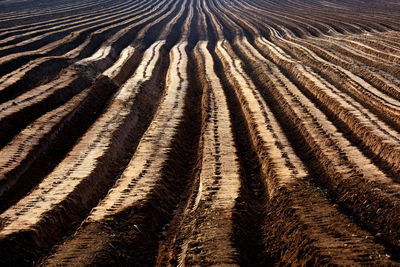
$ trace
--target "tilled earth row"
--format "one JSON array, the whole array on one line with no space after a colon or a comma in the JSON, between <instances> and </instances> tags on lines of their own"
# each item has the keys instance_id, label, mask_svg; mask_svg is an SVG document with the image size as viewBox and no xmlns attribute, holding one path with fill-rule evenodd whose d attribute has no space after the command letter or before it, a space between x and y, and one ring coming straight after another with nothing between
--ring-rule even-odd
<instances>
[{"instance_id":1,"label":"tilled earth row","mask_svg":"<svg viewBox=\"0 0 400 267\"><path fill-rule=\"evenodd\" d=\"M0 264L6 266L195 266L222 265L263 266L286 264L293 265L400 265L400 6L395 2L362 1L234 0L143 0L87 1L43 1L3 1L0 5L0 221Z\"/></svg>"}]
</instances>

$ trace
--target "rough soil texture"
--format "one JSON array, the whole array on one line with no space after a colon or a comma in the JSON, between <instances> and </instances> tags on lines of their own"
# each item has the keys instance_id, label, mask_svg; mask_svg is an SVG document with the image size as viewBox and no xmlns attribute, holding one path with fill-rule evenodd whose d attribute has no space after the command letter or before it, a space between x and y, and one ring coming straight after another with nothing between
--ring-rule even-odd
<instances>
[{"instance_id":1,"label":"rough soil texture","mask_svg":"<svg viewBox=\"0 0 400 267\"><path fill-rule=\"evenodd\" d=\"M400 5L395 1L207 0L157 0L13 1L0 1L0 266L222 266L331 265L400 266Z\"/></svg>"}]
</instances>

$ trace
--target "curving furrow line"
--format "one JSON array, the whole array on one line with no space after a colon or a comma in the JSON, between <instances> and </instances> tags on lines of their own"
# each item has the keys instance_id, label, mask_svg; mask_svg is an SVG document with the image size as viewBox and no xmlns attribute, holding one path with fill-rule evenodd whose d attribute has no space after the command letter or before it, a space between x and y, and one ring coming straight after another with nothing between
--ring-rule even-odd
<instances>
[{"instance_id":1,"label":"curving furrow line","mask_svg":"<svg viewBox=\"0 0 400 267\"><path fill-rule=\"evenodd\" d=\"M379 182L381 187L382 186L386 187L386 189L384 189L385 193L384 193L379 197L383 203L381 204L386 203L385 208L388 212L392 212L393 215L385 218L388 222L392 224L391 227L389 227L385 230L387 234L385 234L385 238L387 242L391 242L391 245L396 246L397 246L395 239L388 231L391 233L391 229L392 229L397 226L393 225L396 224L395 220L391 220L394 218L392 216L396 217L397 215L395 209L392 205L393 204L391 201L395 200L397 197L398 186L390 181L390 179L386 178ZM375 176L382 177L386 176L378 170L374 165L370 163L370 161L363 156L359 151L356 154L354 151L348 150L344 153L350 153L348 154L353 156L347 156L343 158L351 161L349 167L354 170L354 166L358 165L362 158L367 162L370 167L374 169L377 173L376 175L371 175L369 172L362 174L361 178L362 177L367 177L367 173L369 175L368 179L364 180L365 185L369 185L372 181L377 181L377 177ZM264 62L266 63L269 61L265 61L264 57L259 54L258 52L253 51L253 60L250 61L249 66L254 66L250 68L255 70L257 77L263 77L265 76L265 74L263 74L262 69L259 68L260 62ZM281 82L277 83L274 87L278 87L287 88L291 83L291 82L287 80L281 74ZM333 170L325 170L326 173L329 173L327 179L336 179L332 177L336 177L340 174L339 170L331 171ZM311 130L311 128L308 130L298 130L305 134L305 138L309 136L309 134L315 133L315 131ZM291 107L295 107L295 105L296 101L291 104L284 104L284 102L278 102L277 104L282 107L290 106ZM325 153L325 150L330 156L330 153L328 153L329 149L333 149L328 147L325 149L321 148L319 149L315 149L316 152L321 153ZM276 45L271 44L268 48L268 49L269 50L265 49L271 53L278 48L273 47ZM247 59L250 58L251 53L250 55L248 51L241 49L242 52ZM358 212L362 214L368 214L369 217L371 213L361 210L357 210L356 214ZM360 171L367 166L362 164L357 167L357 171ZM239 48L246 41L242 40L238 40L237 44ZM306 100L309 101L306 97L303 96L302 101L297 103L305 103ZM315 126L315 129L319 129L321 124L319 124L324 122L323 118L318 124L320 126ZM303 109L302 113L307 114L309 111L306 110L311 108L309 106L307 109ZM348 144L348 143L349 142L342 137L340 143L344 142ZM350 186L349 185L346 189L342 188L340 189L343 190L355 190L350 188L352 187ZM275 66L275 70L272 71L273 73L277 72L280 73L279 69ZM306 123L308 124L300 124L299 127L305 127L310 124ZM374 218L376 219L374 220L383 220L383 218L378 216ZM270 78L266 80L262 78L261 83L263 83L267 82ZM355 195L360 193L354 192L352 193L347 193L347 195L351 194L351 195ZM293 85L290 88L292 94L295 88ZM367 197L363 199L367 202L371 202L368 200L369 196L365 196ZM364 192L364 194L368 195L368 193L372 194L373 190L372 191ZM363 226L368 225L369 220L366 220ZM314 108L315 109L312 114L316 114L318 109ZM328 183L332 183L335 184L334 180L329 180ZM373 231L379 231L384 230L382 229L373 229ZM320 141L328 139L325 137L320 139ZM337 155L342 155L343 153L336 152ZM338 167L340 165L342 169L343 168L342 163L339 163ZM341 196L340 192L339 194L335 194L336 196L341 197ZM336 186L338 185L334 185L333 188L336 188L334 191L337 190ZM268 82L270 88L273 85ZM307 71L303 71L300 73L307 73ZM334 131L329 134L331 135L336 132ZM311 147L309 148L314 150L313 146L309 146ZM347 149L345 145L342 149ZM269 41L263 40L263 41L264 43ZM258 53L258 57L256 59L255 57ZM310 118L315 118L315 115L314 115ZM320 164L323 166L326 164L322 163ZM392 159L397 158L395 155ZM265 72L267 73L272 72L270 71ZM278 92L282 91L282 89L280 89ZM272 95L275 97L276 93ZM304 119L302 119L302 121L307 121ZM344 178L343 182L347 180L345 179ZM353 212L354 212L354 208L352 207ZM370 211L374 210L373 209L372 207ZM366 215L361 215L361 217L365 216ZM289 111L285 111L286 114ZM317 156L321 158L321 155ZM335 162L331 160L330 160L330 162ZM326 166L322 168L326 168L328 166ZM385 228L385 226L382 226L382 228ZM346 195L344 192L343 195ZM336 183L339 182L338 180ZM382 206L379 207L383 207L383 204ZM281 62L278 63L281 64ZM354 206L357 207L357 205ZM300 112L299 115L301 114ZM298 120L300 119L295 119ZM336 135L337 137L337 132ZM396 144L395 142L394 145Z\"/></svg>"},{"instance_id":2,"label":"curving furrow line","mask_svg":"<svg viewBox=\"0 0 400 267\"><path fill-rule=\"evenodd\" d=\"M351 59L342 54L338 53L334 50L325 47L319 43L319 45L314 44L308 41L302 40L298 38L291 38L290 40L312 51L317 55L330 63L343 68L347 70L360 77L385 94L397 100L400 100L400 92L396 89L400 84L397 78L379 69L374 68L361 63L355 62Z\"/></svg>"},{"instance_id":3,"label":"curving furrow line","mask_svg":"<svg viewBox=\"0 0 400 267\"><path fill-rule=\"evenodd\" d=\"M7 156L2 158L0 175L1 179L1 198L8 199L1 204L2 209L8 205L10 199L16 198L14 185L20 185L19 179L22 179L30 184L39 179L35 175L40 177L35 166L44 158L49 158L51 163L58 162L51 158L52 151L50 146L59 144L60 149L56 150L56 159L61 160L60 157L65 149L72 145L83 129L87 129L96 117L89 114L97 114L110 96L115 91L115 87L126 80L135 64L142 50L141 46L129 46L124 49L116 62L91 82L81 77L71 77L70 85L65 79L60 82L58 92L48 92L38 96L32 100L38 101L35 107L34 102L27 102L24 110L22 102L18 107L17 112L11 113L2 120L6 128L9 120L9 127L18 127L18 124L12 123L13 117L21 115L23 117L17 120L21 123L29 123L33 116L54 104L54 97L63 97L61 101L69 96L62 93L63 90L75 92L70 88L83 91L63 105L42 116L29 125L27 129L16 135L13 139L0 153ZM73 131L68 142L60 143L62 137L64 133L60 128L70 126L69 132ZM141 30L138 35L143 39L150 27L157 24L159 20L155 20ZM33 136L26 136L28 132L32 133L32 128L39 129ZM79 119L88 121L88 125L78 123ZM68 114L65 119L59 114ZM93 111L83 116L82 112L89 112ZM92 84L88 89L82 89ZM25 188L19 190L25 192ZM170 10L169 15L175 8ZM161 15L160 20L165 18ZM172 30L167 27L167 31ZM42 148L39 144L44 144ZM11 129L8 134L12 133ZM27 184L26 188L30 188Z\"/></svg>"},{"instance_id":4,"label":"curving furrow line","mask_svg":"<svg viewBox=\"0 0 400 267\"><path fill-rule=\"evenodd\" d=\"M96 226L113 218L118 214L128 209L139 209L152 203L153 196L162 195L162 189L163 179L170 179L165 177L165 169L170 160L169 155L173 146L173 141L177 136L184 115L185 97L187 86L186 72L187 58L185 50L186 42L180 42L172 48L170 53L171 61L167 76L165 93L151 124L142 137L130 162L106 197L93 209L81 228L79 228L76 235L47 260L46 265L50 266L60 264L71 264L75 265L82 261L94 261L97 253L107 248L107 242L112 241L106 239L100 244L96 239L97 233ZM140 82L133 79L131 83L140 86ZM140 220L130 222L135 225L140 225ZM140 226L138 226L136 236L141 234ZM146 69L143 75L152 75ZM82 243L86 245L79 250ZM130 236L133 240L139 237ZM143 63L142 68L147 67Z\"/></svg>"},{"instance_id":5,"label":"curving furrow line","mask_svg":"<svg viewBox=\"0 0 400 267\"><path fill-rule=\"evenodd\" d=\"M32 237L32 245L38 249L46 249L53 242L60 238L69 227L69 223L84 215L97 201L99 195L104 194L105 189L113 180L113 172L123 158L127 150L132 145L133 129L139 127L143 120L139 118L139 111L144 108L145 103L135 101L143 94L152 95L152 91L146 92L145 88L146 82L150 80L159 57L159 51L165 43L161 41L156 43L145 53L141 64L131 79L126 82L114 97L105 111L84 135L58 166L29 194L7 210L1 216L2 225L0 233L2 248L10 248L14 245L25 241L27 235ZM68 209L68 213L62 212ZM49 227L50 223L54 227ZM12 251L8 252L13 255Z\"/></svg>"},{"instance_id":6,"label":"curving furrow line","mask_svg":"<svg viewBox=\"0 0 400 267\"><path fill-rule=\"evenodd\" d=\"M182 212L176 216L180 219L173 226L179 228L179 232L172 231L160 250L157 265L162 266L168 265L172 262L177 262L177 266L214 264L221 265L232 265L237 263L237 251L232 241L233 232L234 208L236 199L239 195L240 185L240 170L238 158L236 151L227 103L221 84L213 69L213 60L207 49L207 41L201 41L196 47L194 52L199 72L198 77L204 92L202 103L203 113L202 122L201 149L199 157L201 170L196 180L187 204Z\"/></svg>"},{"instance_id":7,"label":"curving furrow line","mask_svg":"<svg viewBox=\"0 0 400 267\"><path fill-rule=\"evenodd\" d=\"M169 155L172 146L176 146L175 141L182 128L181 124L184 113L187 83L186 72L187 58L185 54L186 42L182 41L171 50L171 63L166 82L166 94L160 104L151 124L142 138L130 163L106 198L94 209L89 217L85 222L89 226L78 230L76 238L67 243L64 247L59 247L60 253L56 253L46 261L46 265L59 264L81 264L85 261L96 261L96 253L101 253L108 248L94 238L98 234L93 232L93 227L97 227L98 223L104 220L100 218L113 216L128 208L135 209L135 205L143 205L142 198L146 195L144 190L147 190L147 195L160 194L160 190L166 190L158 187L164 177L164 171L166 164L172 160ZM155 64L160 56L160 50L165 41L158 41L148 49L141 64L136 71L136 73L127 83L146 94L145 89L149 90L157 83L153 82L143 85L144 80L161 78L153 70L160 67ZM168 35L177 20L169 20L169 25L164 28L160 36ZM136 172L139 165L144 169L139 174L139 179L132 180L132 172ZM187 2L183 1L180 5L180 11L174 15L179 18L185 7ZM186 36L188 29L186 24L183 28L182 36ZM153 101L150 94L148 99L142 99L142 101ZM104 73L114 73L113 67ZM91 247L92 242L96 242L96 247ZM149 154L153 149L158 152ZM150 104L155 106L159 102L155 102ZM135 192L143 192L140 194L132 194ZM131 181L128 186L125 181ZM145 59L151 57L150 61ZM75 247L77 242L79 246Z\"/></svg>"},{"instance_id":8,"label":"curving furrow line","mask_svg":"<svg viewBox=\"0 0 400 267\"><path fill-rule=\"evenodd\" d=\"M152 14L140 21L120 30L106 41L95 54L88 59L79 62L69 67L61 73L58 78L46 84L37 87L16 98L6 102L0 105L2 110L0 124L6 130L2 132L1 145L5 145L20 129L45 112L55 108L64 103L74 95L82 90L90 84L98 74L112 64L112 60L113 54L124 47L121 47L122 39L128 37L131 30L136 31L138 27L166 10L171 6L166 5L161 9L157 10ZM114 50L113 46L119 41L118 47ZM90 63L90 67L85 67L85 63ZM14 123L16 119L18 123Z\"/></svg>"},{"instance_id":9,"label":"curving furrow line","mask_svg":"<svg viewBox=\"0 0 400 267\"><path fill-rule=\"evenodd\" d=\"M6 37L0 37L2 38L0 42L1 50L5 50L9 52L15 47L15 48L26 45L28 43L38 41L44 42L45 38L54 39L54 33L69 32L83 28L89 28L88 26L101 23L119 15L119 18L125 14L129 14L128 10L129 11L135 10L135 7L139 6L140 2L127 2L118 6L108 8L107 10L101 12L97 11L97 12L90 13L84 16L80 16L72 20L66 19L59 23L55 25L51 24L47 24L42 27L44 28L35 29L34 27L33 31L28 31L25 27L25 32L18 34L14 34L10 36ZM10 35L11 31L6 33Z\"/></svg>"},{"instance_id":10,"label":"curving furrow line","mask_svg":"<svg viewBox=\"0 0 400 267\"><path fill-rule=\"evenodd\" d=\"M374 232L385 232L385 239L394 246L398 246L391 232L396 226L396 220L397 214L396 209L399 186L394 183L373 164L356 148L351 146L349 142L343 137L321 111L314 106L289 80L282 75L276 66L268 64L272 70L267 72L277 73L280 80L275 80L263 74L263 68L258 68L259 62L268 63L260 55L251 61L255 68L255 74L262 78L259 82L266 83L270 90L277 88L267 95L273 98L277 105L284 110L284 120L290 132L295 130L303 139L302 144L298 136L294 141L300 144L307 145L308 153L314 154L312 164L321 168L317 173L322 176L315 182L324 184L332 194L338 198L338 202L350 209L354 215L358 215L363 227L372 227L368 224L374 220L382 222L377 229L369 228ZM381 206L389 216L374 215L375 204ZM381 188L379 193L373 188ZM360 208L367 205L368 209ZM353 197L357 196L357 202ZM253 56L258 54L254 51Z\"/></svg>"},{"instance_id":11,"label":"curving furrow line","mask_svg":"<svg viewBox=\"0 0 400 267\"><path fill-rule=\"evenodd\" d=\"M31 51L24 51L12 54L8 54L0 59L2 74L12 71L33 59L48 56L59 56L71 51L71 52L77 49L82 49L81 45L84 43L88 44L88 39L92 39L98 35L110 29L120 30L123 27L128 27L146 18L160 7L165 1L157 2L155 1L150 4L145 5L143 4L139 6L137 11L132 14L129 14L113 22L113 21L106 22L106 25L94 25L86 30L84 29L69 34L56 41L47 44ZM108 26L103 28L100 26Z\"/></svg>"},{"instance_id":12,"label":"curving furrow line","mask_svg":"<svg viewBox=\"0 0 400 267\"><path fill-rule=\"evenodd\" d=\"M122 10L125 6L131 6L137 4L140 0L131 0L127 1L115 2L112 4L104 6L101 10L92 10L88 12L81 14L74 14L64 18L48 19L50 20L24 25L19 25L14 27L6 28L2 28L0 31L0 36L3 39L11 37L17 36L47 29L47 28L52 27L62 26L64 21L64 23L72 23L81 19L87 18L94 14L100 15L108 13L111 11L118 11Z\"/></svg>"},{"instance_id":13,"label":"curving furrow line","mask_svg":"<svg viewBox=\"0 0 400 267\"><path fill-rule=\"evenodd\" d=\"M389 164L396 172L399 168L398 156L396 156L399 139L399 134L392 129L351 98L327 82L317 75L311 70L292 59L279 48L270 42L264 39L259 39L257 42L261 49L278 65L282 67L289 73L291 78L302 87L304 91L311 95L334 114L348 126L354 134L364 141L364 145L370 148L376 155Z\"/></svg>"},{"instance_id":14,"label":"curving furrow line","mask_svg":"<svg viewBox=\"0 0 400 267\"><path fill-rule=\"evenodd\" d=\"M43 70L48 73L47 79L51 79L60 72L61 69L72 60L74 61L86 57L96 58L100 57L101 61L97 64L93 64L94 69L104 69L109 64L110 58L114 57L122 49L123 45L127 45L129 41L121 41L115 45L114 43L118 38L126 40L130 33L134 33L147 22L156 15L159 15L166 11L169 5L164 5L162 9L158 9L166 2L164 1L153 7L154 14L142 17L142 19L137 18L133 21L129 20L121 23L111 25L91 33L79 46L74 47L76 42L69 44L64 44L59 48L66 49L72 49L61 53L66 53L62 56L51 56L29 61L31 56L27 55L21 58L17 55L14 59L14 61L29 60L28 64L2 77L0 81L1 86L0 94L3 101L12 97L24 90L29 90L30 88L27 84L33 87L47 81L34 74ZM95 51L108 34L109 38L105 41L97 52ZM89 74L93 74L91 70L84 70L85 72L89 71ZM79 37L76 41L79 41ZM11 59L11 65L13 62Z\"/></svg>"},{"instance_id":15,"label":"curving furrow line","mask_svg":"<svg viewBox=\"0 0 400 267\"><path fill-rule=\"evenodd\" d=\"M306 263L322 264L346 262L354 265L353 258L363 258L367 261L377 262L386 260L383 248L369 241L364 241L363 237L368 235L353 224L344 216L321 194L316 192L306 181L309 180L307 170L295 154L273 114L264 102L262 109L257 108L263 101L259 94L257 99L249 100L250 96L247 88L252 88L254 94L258 95L256 87L248 77L240 88L237 83L234 87L243 90L241 103L244 107L249 109L247 117L253 137L252 139L259 155L268 188L270 197L267 209L270 213L265 224L265 241L267 245L267 253L274 257L276 262L283 262L293 260ZM365 253L372 257L368 258L362 253L358 255L352 255L347 247L357 245L363 248ZM294 215L289 221L293 224L282 224L278 217L289 212ZM311 253L304 255L299 254L298 249L303 241L306 240L311 249L301 248ZM222 60L227 60L227 52L223 50L224 43L217 47L217 53L221 53ZM232 72L232 79L245 75L243 69L238 73ZM296 232L297 238L290 234L292 227L305 230ZM283 245L286 233L293 241L288 245ZM343 255L343 258L330 259L330 254ZM236 60L236 69L240 70L238 60ZM313 207L320 207L317 209L310 209L311 202ZM317 255L313 255L311 251L318 251ZM342 239L336 237L339 232ZM267 244L278 244L272 247ZM313 229L309 231L305 229Z\"/></svg>"},{"instance_id":16,"label":"curving furrow line","mask_svg":"<svg viewBox=\"0 0 400 267\"><path fill-rule=\"evenodd\" d=\"M86 12L95 8L100 9L104 5L111 2L108 0L104 0L100 1L96 1L93 3L73 5L71 7L70 3L66 3L66 7L61 7L58 9L50 6L47 10L35 12L29 11L25 14L19 15L15 15L8 18L7 17L3 20L0 19L0 24L5 25L8 27L16 24L25 23L31 23L33 22L47 20L52 17L59 16L68 16L76 12L80 13Z\"/></svg>"},{"instance_id":17,"label":"curving furrow line","mask_svg":"<svg viewBox=\"0 0 400 267\"><path fill-rule=\"evenodd\" d=\"M80 266L122 266L285 265L399 265L400 239L400 132L399 53L400 6L394 2L378 3L360 0L323 1L313 0L179 0L59 1L53 4L38 0L35 5L43 5L42 9L34 8L34 1L9 3L0 20L0 209L0 261L1 265Z\"/></svg>"}]
</instances>

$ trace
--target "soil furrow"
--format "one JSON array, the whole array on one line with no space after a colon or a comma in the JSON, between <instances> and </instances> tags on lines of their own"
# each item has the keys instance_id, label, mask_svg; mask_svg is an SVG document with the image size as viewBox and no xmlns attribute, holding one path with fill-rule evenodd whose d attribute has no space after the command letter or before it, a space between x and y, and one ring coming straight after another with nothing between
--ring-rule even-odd
<instances>
[{"instance_id":1,"label":"soil furrow","mask_svg":"<svg viewBox=\"0 0 400 267\"><path fill-rule=\"evenodd\" d=\"M233 139L229 113L222 87L213 70L213 64L211 56L207 50L207 42L200 42L195 49L195 56L200 73L204 73L204 77L199 77L203 88L203 98L202 102L203 116L203 127L201 141L201 150L198 168L200 169L190 196L184 210L179 214L180 220L172 229L180 228L179 232L170 236L167 232L167 239L161 247L157 265L161 266L172 265L184 266L189 265L207 265L211 264L224 265L237 263L237 252L233 245L233 224L235 200L238 196L240 187L240 178L239 165Z\"/></svg>"},{"instance_id":2,"label":"soil furrow","mask_svg":"<svg viewBox=\"0 0 400 267\"><path fill-rule=\"evenodd\" d=\"M187 58L185 50L187 42L181 42L172 48L170 55L170 65L166 80L166 90L151 124L143 136L129 164L108 194L91 212L89 216L78 230L74 238L68 241L62 246L43 264L49 266L60 264L75 265L79 262L102 262L102 258L106 252L114 254L107 245L112 244L114 248L121 247L121 251L108 259L108 264L126 264L133 261L135 266L142 264L147 265L144 260L149 260L149 253L153 253L155 243L151 242L150 237L154 238L155 230L159 228L167 209L175 206L173 198L167 193L175 179L183 179L181 163L183 154L177 154L182 148L182 125L187 123L184 112L187 92ZM99 230L107 234L100 244L94 238ZM151 224L143 224L145 218L151 219ZM125 251L124 246L130 244L130 251ZM115 237L125 235L121 240Z\"/></svg>"},{"instance_id":3,"label":"soil furrow","mask_svg":"<svg viewBox=\"0 0 400 267\"><path fill-rule=\"evenodd\" d=\"M340 120L350 128L356 136L363 140L365 145L379 157L392 167L395 173L399 171L400 166L398 161L400 157L396 156L399 139L399 134L382 122L377 117L370 113L359 104L344 94L314 73L310 68L302 66L287 55L279 48L270 42L264 39L258 39L256 42L260 47L274 62L282 67L292 80L296 82L304 91L315 98L328 109Z\"/></svg>"},{"instance_id":4,"label":"soil furrow","mask_svg":"<svg viewBox=\"0 0 400 267\"><path fill-rule=\"evenodd\" d=\"M340 213L323 195L308 184L310 179L306 169L293 151L269 108L264 103L264 115L257 117L256 112L248 113L247 118L253 137L253 143L260 158L261 165L268 189L269 199L266 209L267 213L265 224L265 239L267 252L270 258L282 263L299 262L318 264L323 264L344 263L353 264L358 261L366 261L370 256L371 263L386 260L384 249L370 241L364 241L364 236L371 236L357 227L347 218ZM243 90L241 98L242 106L245 102L249 109L255 108L256 104L249 101L250 95L245 93L248 86L253 87L254 94L257 90L248 77L247 82L236 88ZM369 247L370 254L366 255L362 253L350 256L348 252L344 253L350 245L357 244L364 248ZM298 225L282 225L282 221L278 219L281 214L293 213L294 218L290 221L298 223ZM285 232L291 233L293 227L299 229L298 238L294 238L290 246L285 243ZM222 61L227 60L227 52L223 52L223 42L217 49ZM268 120L267 128L261 127L264 123L256 122L263 117ZM310 209L308 203L317 203L321 209ZM348 255L343 258L330 258L331 254L338 255ZM241 67L236 63L239 72L245 75L243 70L239 71ZM240 74L232 75L232 79L236 78ZM318 251L318 255L313 255L313 251ZM304 246L299 245L304 242L308 244ZM343 254L339 252L332 250L342 250ZM301 198L301 202L295 201ZM336 220L340 217L340 223ZM287 202L280 199L285 198ZM340 239L335 235L340 235Z\"/></svg>"},{"instance_id":5,"label":"soil furrow","mask_svg":"<svg viewBox=\"0 0 400 267\"><path fill-rule=\"evenodd\" d=\"M0 266L274 266L278 265L357 266L400 266L400 3L395 0L377 1L363 0L84 0L0 0Z\"/></svg>"},{"instance_id":6,"label":"soil furrow","mask_svg":"<svg viewBox=\"0 0 400 267\"><path fill-rule=\"evenodd\" d=\"M2 227L1 234L2 252L10 254L4 260L8 262L19 262L23 264L23 258L15 258L19 250L9 250L15 247L27 248L21 245L27 241L35 255L26 255L26 257L34 257L62 236L63 232L71 227L70 223L74 222L98 201L98 197L105 193L105 189L113 182L114 173L118 171L127 153L133 150L135 141L140 137L140 129L145 127L151 113L157 103L145 102L149 98L158 98L159 90L156 80L159 70L154 69L155 65L159 59L160 50L165 42L161 41L156 43L144 54L142 62L133 76L122 87L115 96L106 110L85 134L68 154L64 160L28 195L1 215ZM152 58L152 51L157 54ZM148 76L143 72L148 71ZM143 66L148 66L144 70ZM150 59L151 63L147 64Z\"/></svg>"},{"instance_id":7,"label":"soil furrow","mask_svg":"<svg viewBox=\"0 0 400 267\"><path fill-rule=\"evenodd\" d=\"M358 223L374 234L379 233L381 238L375 240L382 241L387 245L388 251L395 250L398 245L392 231L397 227L397 212L399 185L394 183L366 158L362 154L357 148L351 146L349 142L339 133L328 119L287 79L280 73L279 69L268 63L257 51L253 50L252 55L247 52L246 56L254 58L249 62L255 67L252 71L262 89L266 99L269 99L271 108L282 118L280 121L286 129L286 133L299 154L312 172L316 183L325 186L329 193L342 208L352 213ZM375 213L378 207L385 212L385 216ZM274 72L274 76L265 74ZM264 62L261 66L256 62Z\"/></svg>"}]
</instances>

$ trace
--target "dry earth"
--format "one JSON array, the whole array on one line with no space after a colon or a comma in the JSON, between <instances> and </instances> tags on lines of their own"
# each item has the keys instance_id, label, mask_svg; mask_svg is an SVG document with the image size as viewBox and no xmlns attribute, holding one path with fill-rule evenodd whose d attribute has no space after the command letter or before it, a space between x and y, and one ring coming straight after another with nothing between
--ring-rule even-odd
<instances>
[{"instance_id":1,"label":"dry earth","mask_svg":"<svg viewBox=\"0 0 400 267\"><path fill-rule=\"evenodd\" d=\"M4 0L0 2L0 266L202 266L337 265L400 266L400 3L396 1L360 0L100 0L22 1Z\"/></svg>"}]
</instances>

